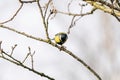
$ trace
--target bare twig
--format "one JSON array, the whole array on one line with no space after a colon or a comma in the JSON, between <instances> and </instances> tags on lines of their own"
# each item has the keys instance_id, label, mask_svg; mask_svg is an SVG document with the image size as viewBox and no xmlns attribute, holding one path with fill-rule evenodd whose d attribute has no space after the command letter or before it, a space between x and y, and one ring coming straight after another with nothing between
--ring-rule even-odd
<instances>
[{"instance_id":1,"label":"bare twig","mask_svg":"<svg viewBox=\"0 0 120 80\"><path fill-rule=\"evenodd\" d=\"M0 28L4 28L14 32L22 35L36 40L44 42L47 42L47 40L45 39L35 37L31 35L27 34L24 32L19 31L9 27L5 26L1 24L0 23Z\"/></svg>"},{"instance_id":2,"label":"bare twig","mask_svg":"<svg viewBox=\"0 0 120 80\"><path fill-rule=\"evenodd\" d=\"M67 50L67 49L63 47L65 49L62 49L62 51L66 53L75 59L86 67L90 72L94 74L94 76L95 76L99 79L97 80L102 80L102 78L98 75L99 74L95 71L87 64L81 59L77 56L75 54L74 56L74 52L73 54L70 50ZM57 48L61 50L61 47L61 46L56 45L53 43L51 43L51 45L56 47Z\"/></svg>"},{"instance_id":3,"label":"bare twig","mask_svg":"<svg viewBox=\"0 0 120 80\"><path fill-rule=\"evenodd\" d=\"M117 8L112 5L113 4L108 3L105 1L101 0L97 0L97 2L88 0L83 0L85 1L89 4L90 4L96 8L101 10L107 13L111 14L113 10L111 9L115 9L114 12L114 13L116 16L120 16L120 8ZM106 6L103 5L104 3L105 5Z\"/></svg>"},{"instance_id":4,"label":"bare twig","mask_svg":"<svg viewBox=\"0 0 120 80\"><path fill-rule=\"evenodd\" d=\"M113 11L111 14L120 22L120 18L114 13L114 8Z\"/></svg>"},{"instance_id":5,"label":"bare twig","mask_svg":"<svg viewBox=\"0 0 120 80\"><path fill-rule=\"evenodd\" d=\"M57 11L54 7L51 11L50 9L50 13L54 15L49 19L51 19L55 18L55 17L57 13Z\"/></svg>"},{"instance_id":6,"label":"bare twig","mask_svg":"<svg viewBox=\"0 0 120 80\"><path fill-rule=\"evenodd\" d=\"M43 24L45 28L46 36L48 40L49 43L50 41L50 40L48 32L48 26L46 24L45 18L43 14L42 8L39 2L39 0L37 2L37 4L42 18Z\"/></svg>"},{"instance_id":7,"label":"bare twig","mask_svg":"<svg viewBox=\"0 0 120 80\"><path fill-rule=\"evenodd\" d=\"M46 24L48 27L50 16L52 15L51 12L50 13L47 18L46 20Z\"/></svg>"},{"instance_id":8,"label":"bare twig","mask_svg":"<svg viewBox=\"0 0 120 80\"><path fill-rule=\"evenodd\" d=\"M31 71L43 77L45 77L51 80L55 80L55 79L43 73L37 71L25 65L21 62L10 55L6 53L6 52L2 50L2 53L6 55L7 57L1 57L4 59L10 62L22 67ZM8 56L10 58L7 58Z\"/></svg>"},{"instance_id":9,"label":"bare twig","mask_svg":"<svg viewBox=\"0 0 120 80\"><path fill-rule=\"evenodd\" d=\"M1 51L1 47L2 41L0 41L0 49Z\"/></svg>"},{"instance_id":10,"label":"bare twig","mask_svg":"<svg viewBox=\"0 0 120 80\"><path fill-rule=\"evenodd\" d=\"M33 54L30 54L31 58L31 64L33 70L34 68L34 61L33 57L35 53L35 52L34 50Z\"/></svg>"},{"instance_id":11,"label":"bare twig","mask_svg":"<svg viewBox=\"0 0 120 80\"><path fill-rule=\"evenodd\" d=\"M75 25L73 23L76 16L73 16L71 22L70 27L69 25L68 32L66 33L70 34L70 29Z\"/></svg>"},{"instance_id":12,"label":"bare twig","mask_svg":"<svg viewBox=\"0 0 120 80\"><path fill-rule=\"evenodd\" d=\"M31 66L33 70L34 68L34 62L33 57L35 53L35 50L32 55L31 50L31 49L32 48L28 47L29 51L26 56L22 62L23 64L30 55L31 59Z\"/></svg>"},{"instance_id":13,"label":"bare twig","mask_svg":"<svg viewBox=\"0 0 120 80\"><path fill-rule=\"evenodd\" d=\"M118 16L114 15L113 16L120 22L120 18Z\"/></svg>"},{"instance_id":14,"label":"bare twig","mask_svg":"<svg viewBox=\"0 0 120 80\"><path fill-rule=\"evenodd\" d=\"M32 3L37 1L35 0L29 1L25 1L19 0L20 3Z\"/></svg>"},{"instance_id":15,"label":"bare twig","mask_svg":"<svg viewBox=\"0 0 120 80\"><path fill-rule=\"evenodd\" d=\"M75 14L72 18L71 23L68 29L68 33L67 31L68 35L70 33L70 29L75 25L77 21L83 17L83 16L93 14L93 13L96 9L97 8L93 8L90 12L84 13L82 13L83 6L82 8L81 6L81 11L80 12L81 16L76 16ZM76 19L74 18L79 17Z\"/></svg>"},{"instance_id":16,"label":"bare twig","mask_svg":"<svg viewBox=\"0 0 120 80\"><path fill-rule=\"evenodd\" d=\"M50 4L52 0L49 0L46 5L44 16L45 19L46 17L49 5Z\"/></svg>"},{"instance_id":17,"label":"bare twig","mask_svg":"<svg viewBox=\"0 0 120 80\"><path fill-rule=\"evenodd\" d=\"M50 13L52 15L54 15L50 18L52 19L56 16L57 12L57 11L53 3L53 1L51 1L50 6L51 6Z\"/></svg>"},{"instance_id":18,"label":"bare twig","mask_svg":"<svg viewBox=\"0 0 120 80\"><path fill-rule=\"evenodd\" d=\"M33 70L34 68L34 62L33 57L35 53L35 50L32 55L31 50L31 49L32 48L28 47L29 51L29 54L31 58L31 65Z\"/></svg>"},{"instance_id":19,"label":"bare twig","mask_svg":"<svg viewBox=\"0 0 120 80\"><path fill-rule=\"evenodd\" d=\"M23 63L24 63L30 54L31 53L28 53L22 62Z\"/></svg>"},{"instance_id":20,"label":"bare twig","mask_svg":"<svg viewBox=\"0 0 120 80\"><path fill-rule=\"evenodd\" d=\"M88 15L93 14L93 13L96 9L95 7L92 11L80 14L71 13L59 11L57 9L57 13L58 13L71 16L84 16Z\"/></svg>"},{"instance_id":21,"label":"bare twig","mask_svg":"<svg viewBox=\"0 0 120 80\"><path fill-rule=\"evenodd\" d=\"M112 8L118 11L120 11L120 7L119 9L118 7L111 4L104 0L98 0L96 1L107 6L112 9Z\"/></svg>"},{"instance_id":22,"label":"bare twig","mask_svg":"<svg viewBox=\"0 0 120 80\"><path fill-rule=\"evenodd\" d=\"M91 3L95 2L93 3L98 3L99 5L99 3L108 7L112 9L112 8L118 11L120 11L120 8L117 7L111 4L105 0L82 0L84 1L91 4ZM99 8L95 6L95 7L99 9ZM93 4L92 6L94 6Z\"/></svg>"},{"instance_id":23,"label":"bare twig","mask_svg":"<svg viewBox=\"0 0 120 80\"><path fill-rule=\"evenodd\" d=\"M66 33L70 34L70 29L71 29L82 16L80 16L80 18L76 19L75 20L76 16L77 15L74 15L71 21L71 23L68 29L68 32ZM81 7L80 14L82 14L83 7L84 6L80 5ZM70 1L70 3L69 6L71 3ZM72 1L73 0L71 0L71 1ZM68 8L69 8L69 7L68 6Z\"/></svg>"},{"instance_id":24,"label":"bare twig","mask_svg":"<svg viewBox=\"0 0 120 80\"><path fill-rule=\"evenodd\" d=\"M48 2L46 11L44 15L48 14L47 13L47 10L49 5L52 6L52 9L50 9L50 12L48 16L47 15L47 19L45 16L46 19L45 23L46 21L46 26L48 26L49 22L49 20L51 16L53 13L56 14L55 12L56 10L54 7L52 0L48 0L50 1ZM52 16L51 20L53 18ZM54 16L55 16L55 15L54 14Z\"/></svg>"},{"instance_id":25,"label":"bare twig","mask_svg":"<svg viewBox=\"0 0 120 80\"><path fill-rule=\"evenodd\" d=\"M2 51L1 47L2 41L0 41L0 57L2 57Z\"/></svg>"},{"instance_id":26,"label":"bare twig","mask_svg":"<svg viewBox=\"0 0 120 80\"><path fill-rule=\"evenodd\" d=\"M94 74L94 76L95 76L100 80L102 80L100 76L88 65L82 60L78 57L75 55L70 51L65 48L63 49L62 50L71 56L79 62L85 66L88 70ZM1 25L0 26L0 27L4 28L17 33L27 37L30 38L35 39L33 40L41 41L47 43L48 43L48 41L34 37L24 33L17 31L14 29ZM57 44L52 42L50 43L49 44L61 50L61 47L57 45L55 45ZM12 57L11 55L10 57Z\"/></svg>"},{"instance_id":27,"label":"bare twig","mask_svg":"<svg viewBox=\"0 0 120 80\"><path fill-rule=\"evenodd\" d=\"M112 9L112 13L111 13L120 23L120 18L116 15L113 8ZM114 4L112 1L112 0L111 1L112 3L113 6Z\"/></svg>"},{"instance_id":28,"label":"bare twig","mask_svg":"<svg viewBox=\"0 0 120 80\"><path fill-rule=\"evenodd\" d=\"M12 56L14 50L17 46L17 45L16 43L13 47L12 45L12 50L10 55Z\"/></svg>"},{"instance_id":29,"label":"bare twig","mask_svg":"<svg viewBox=\"0 0 120 80\"><path fill-rule=\"evenodd\" d=\"M55 79L43 73L39 72L35 70L34 71L33 64L33 56L35 53L34 51L32 55L31 53L31 59L32 57L31 61L32 59L32 68L29 67L25 65L20 61L16 59L12 56L7 53L2 49L1 48L2 41L0 41L0 54L4 55L3 54L7 56L1 56L0 57L1 58L2 58L10 62L22 67L31 71L43 77L45 77L49 79L50 80L55 80Z\"/></svg>"},{"instance_id":30,"label":"bare twig","mask_svg":"<svg viewBox=\"0 0 120 80\"><path fill-rule=\"evenodd\" d=\"M67 8L69 13L70 13L70 5L72 4L73 0L71 0L68 4Z\"/></svg>"},{"instance_id":31,"label":"bare twig","mask_svg":"<svg viewBox=\"0 0 120 80\"><path fill-rule=\"evenodd\" d=\"M10 55L9 55L2 50L2 54L3 53L10 58L11 59L9 59L5 57L2 58L5 59L11 62L16 64L17 65L21 66L27 69L40 75L48 78L49 79L54 80L54 79L48 76L43 73L40 73L34 70L33 65L33 56L35 52L32 54L27 55L25 59L24 58L23 62L21 62ZM49 14L49 16L47 18L47 22L46 24L45 15L47 14L43 14L43 11L41 6L39 2L39 0L35 0L37 1L37 4L39 8L43 22L44 25L47 38L47 40L45 39L38 38L27 34L23 32L18 31L12 28L8 27L5 26L0 24L0 27L3 28L4 28L17 33L21 35L25 36L29 38L31 38L35 40L40 41L47 43L50 41L47 41L51 39L49 39L48 28L48 21L51 14ZM64 47L63 51L71 56L86 67L89 71L93 73L95 77L96 76L99 80L102 80L100 76L88 65L82 60L78 57L75 55L70 51L65 48ZM71 13L67 12L69 13L63 12L56 10L58 14L59 13L60 13L73 16L72 23L72 27L74 23L75 24L76 21L74 21L75 17L78 16L83 16L88 15L93 13L96 9L95 9L90 12L77 14ZM27 66L26 66L23 64L29 55L31 56L31 58L32 68L30 68ZM61 47L57 45L55 46L55 43L51 42L49 44L53 46L54 46L59 49L61 50ZM20 3L31 3L29 2L24 2L20 0L18 0L22 2ZM13 17L14 18L17 14ZM48 11L44 12L47 13L47 12ZM30 49L29 52L31 51ZM56 12L55 13L56 15Z\"/></svg>"},{"instance_id":32,"label":"bare twig","mask_svg":"<svg viewBox=\"0 0 120 80\"><path fill-rule=\"evenodd\" d=\"M4 24L13 20L21 9L22 9L23 5L22 3L21 5L13 16L9 19L5 21L0 23L0 24Z\"/></svg>"}]
</instances>

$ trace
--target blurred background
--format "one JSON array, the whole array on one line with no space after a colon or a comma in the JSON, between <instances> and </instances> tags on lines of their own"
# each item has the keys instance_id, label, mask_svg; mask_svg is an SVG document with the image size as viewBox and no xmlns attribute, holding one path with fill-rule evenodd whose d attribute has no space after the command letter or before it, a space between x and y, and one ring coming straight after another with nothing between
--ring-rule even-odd
<instances>
[{"instance_id":1,"label":"blurred background","mask_svg":"<svg viewBox=\"0 0 120 80\"><path fill-rule=\"evenodd\" d=\"M112 16L99 10L98 10L93 13L93 14L82 17L71 30L69 37L67 41L64 45L68 49L70 50L76 55L84 61L101 76L103 80L120 80L120 48L119 50L120 44L120 23ZM16 59L23 60L28 52L28 47L30 46L33 53L35 50L34 61L34 67L35 69L48 75L55 78L57 80L97 80L97 78L90 72L85 67L70 56L67 54L55 48L48 44L31 39L2 28L0 28L0 41L2 41L2 47L5 51L9 53L11 50L11 46L18 45L14 51L13 55ZM38 7L35 2L31 4L25 4L15 18L11 21L5 24L3 25L5 25L18 30L34 36L42 38L46 38L44 29ZM7 61L0 58L0 80L31 80L29 79L36 80L48 80L45 78L37 75L25 69ZM68 29L71 22L72 17L67 15L61 14L58 13L54 18L49 21L49 30L50 38L53 38L56 33L61 32L67 32ZM20 4L18 0L1 0L0 3L0 22L6 21L12 17L18 8L19 8ZM53 0L53 1L55 8L61 11L66 12L67 10L67 6L70 1L71 0L63 0L65 1L57 0ZM70 7L71 12L78 13L80 8L76 4L83 2L79 0L74 0ZM31 66L30 59L31 58L28 58L25 63L26 65ZM89 6L84 9L86 11L90 11L88 10L92 8ZM43 5L47 0L40 0Z\"/></svg>"}]
</instances>

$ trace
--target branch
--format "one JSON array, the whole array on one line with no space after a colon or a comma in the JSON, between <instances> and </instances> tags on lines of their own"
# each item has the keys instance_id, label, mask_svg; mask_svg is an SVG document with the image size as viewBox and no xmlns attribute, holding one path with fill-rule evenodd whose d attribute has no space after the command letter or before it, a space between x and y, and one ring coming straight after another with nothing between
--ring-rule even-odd
<instances>
[{"instance_id":1,"label":"branch","mask_svg":"<svg viewBox=\"0 0 120 80\"><path fill-rule=\"evenodd\" d=\"M72 57L85 66L90 72L94 74L94 76L95 76L100 80L102 80L100 76L88 65L81 59L77 56L75 55L73 55L75 54L63 47L61 50L61 46L56 45L56 43L51 42L50 44L48 41L38 38L31 36L22 32L20 32L14 29L7 27L3 25L0 25L1 28L4 28L17 33L27 37L35 40L44 42L49 44L59 49L60 50L64 51L64 52Z\"/></svg>"},{"instance_id":2,"label":"branch","mask_svg":"<svg viewBox=\"0 0 120 80\"><path fill-rule=\"evenodd\" d=\"M25 65L20 61L16 59L12 56L7 53L2 49L0 49L0 53L1 51L0 55L1 54L6 56L1 56L0 58L2 58L10 62L22 67L29 70L30 71L31 71L41 76L41 77L45 77L49 79L50 80L55 80L55 79L43 73L36 71L36 70ZM1 48L1 43L3 42L0 42L0 46ZM32 57L34 55L33 53Z\"/></svg>"},{"instance_id":3,"label":"branch","mask_svg":"<svg viewBox=\"0 0 120 80\"><path fill-rule=\"evenodd\" d=\"M82 9L81 8L80 16L77 16L75 13L74 16L72 18L71 23L68 29L68 33L67 31L68 35L70 33L70 29L75 25L77 21L86 15L88 15L93 14L93 13L96 9L97 8L93 8L90 12L84 13L82 13ZM78 17L76 20L75 17Z\"/></svg>"},{"instance_id":4,"label":"branch","mask_svg":"<svg viewBox=\"0 0 120 80\"><path fill-rule=\"evenodd\" d=\"M77 56L75 55L73 55L75 54L63 47L61 50L61 47L57 45L55 46L54 43L51 43L52 46L54 46L60 50L64 52L69 55L75 59L87 68L90 72L94 74L94 76L95 76L99 79L97 80L102 80L100 76L87 64L81 59Z\"/></svg>"},{"instance_id":5,"label":"branch","mask_svg":"<svg viewBox=\"0 0 120 80\"><path fill-rule=\"evenodd\" d=\"M16 43L13 47L12 45L12 50L10 55L12 56L14 50L17 46L17 45Z\"/></svg>"},{"instance_id":6,"label":"branch","mask_svg":"<svg viewBox=\"0 0 120 80\"><path fill-rule=\"evenodd\" d=\"M99 0L98 0L98 2L95 2L95 1L90 1L90 0L83 0L90 4L90 5L94 6L95 8L99 9L107 13L112 14L113 11L113 9L116 9L114 10L114 13L116 16L120 16L120 12L119 11L120 11L120 9L119 8L117 8L108 3L105 4L106 6L103 5L103 3L102 3L103 1L102 0L99 1ZM98 2L99 2L99 3ZM100 3L101 2L101 3ZM104 3L105 3L105 2Z\"/></svg>"},{"instance_id":7,"label":"branch","mask_svg":"<svg viewBox=\"0 0 120 80\"><path fill-rule=\"evenodd\" d=\"M49 4L50 4L52 0L49 0L47 4L46 5L45 9L44 18L45 18L48 10Z\"/></svg>"},{"instance_id":8,"label":"branch","mask_svg":"<svg viewBox=\"0 0 120 80\"><path fill-rule=\"evenodd\" d=\"M85 16L90 14L94 14L93 13L96 9L95 7L92 11L80 14L78 14L66 12L58 11L57 9L57 13L63 14L71 16Z\"/></svg>"},{"instance_id":9,"label":"branch","mask_svg":"<svg viewBox=\"0 0 120 80\"><path fill-rule=\"evenodd\" d=\"M31 64L33 70L34 68L34 62L33 57L35 53L35 50L32 54L31 52L31 48L29 47L28 46L29 52L28 54L27 52L27 54L23 61L22 62L23 64L30 55L31 59Z\"/></svg>"},{"instance_id":10,"label":"branch","mask_svg":"<svg viewBox=\"0 0 120 80\"><path fill-rule=\"evenodd\" d=\"M43 13L42 8L39 2L39 0L37 0L37 4L42 18L43 24L45 28L46 36L49 42L50 40L48 32L48 26L46 24L45 18Z\"/></svg>"},{"instance_id":11,"label":"branch","mask_svg":"<svg viewBox=\"0 0 120 80\"><path fill-rule=\"evenodd\" d=\"M8 29L9 30L19 34L33 39L36 40L44 42L49 42L46 40L41 38L35 37L31 35L27 34L24 32L19 31L9 27L5 26L1 24L0 23L0 28Z\"/></svg>"},{"instance_id":12,"label":"branch","mask_svg":"<svg viewBox=\"0 0 120 80\"><path fill-rule=\"evenodd\" d=\"M71 0L68 4L67 8L69 13L70 13L70 5L72 4L73 0Z\"/></svg>"},{"instance_id":13,"label":"branch","mask_svg":"<svg viewBox=\"0 0 120 80\"><path fill-rule=\"evenodd\" d=\"M15 13L11 18L5 21L0 23L0 24L4 24L13 20L17 15L22 8L23 6L23 4L21 4L21 5Z\"/></svg>"},{"instance_id":14,"label":"branch","mask_svg":"<svg viewBox=\"0 0 120 80\"><path fill-rule=\"evenodd\" d=\"M19 0L20 3L32 3L37 1L35 0L29 1L25 1Z\"/></svg>"}]
</instances>

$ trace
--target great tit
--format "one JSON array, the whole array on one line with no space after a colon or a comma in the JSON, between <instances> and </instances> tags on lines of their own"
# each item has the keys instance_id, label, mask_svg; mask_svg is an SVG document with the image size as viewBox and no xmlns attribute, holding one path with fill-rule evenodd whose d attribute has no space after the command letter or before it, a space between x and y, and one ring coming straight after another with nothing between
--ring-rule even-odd
<instances>
[{"instance_id":1,"label":"great tit","mask_svg":"<svg viewBox=\"0 0 120 80\"><path fill-rule=\"evenodd\" d=\"M68 38L67 34L63 32L60 32L56 34L54 38L54 40L56 43L57 44L61 45L65 43Z\"/></svg>"}]
</instances>

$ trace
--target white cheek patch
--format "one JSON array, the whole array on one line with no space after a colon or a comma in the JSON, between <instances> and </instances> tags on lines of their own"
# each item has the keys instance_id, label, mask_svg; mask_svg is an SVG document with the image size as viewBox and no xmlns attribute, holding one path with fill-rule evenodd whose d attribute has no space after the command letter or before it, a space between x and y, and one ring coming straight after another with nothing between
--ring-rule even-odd
<instances>
[{"instance_id":1,"label":"white cheek patch","mask_svg":"<svg viewBox=\"0 0 120 80\"><path fill-rule=\"evenodd\" d=\"M62 38L60 34L59 36L60 38L60 42L62 42Z\"/></svg>"}]
</instances>

